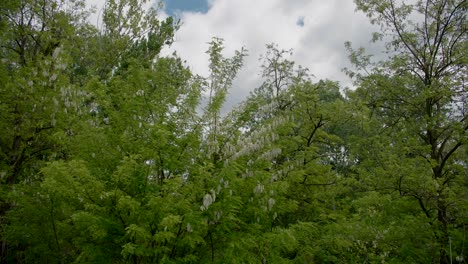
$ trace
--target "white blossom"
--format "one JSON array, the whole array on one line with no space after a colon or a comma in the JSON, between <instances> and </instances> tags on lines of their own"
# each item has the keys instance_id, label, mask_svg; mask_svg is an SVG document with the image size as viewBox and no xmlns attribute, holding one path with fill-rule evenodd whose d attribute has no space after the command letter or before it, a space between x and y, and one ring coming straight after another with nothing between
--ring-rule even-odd
<instances>
[{"instance_id":1,"label":"white blossom","mask_svg":"<svg viewBox=\"0 0 468 264\"><path fill-rule=\"evenodd\" d=\"M268 210L270 211L274 205L275 204L275 200L273 198L269 198L268 203Z\"/></svg>"},{"instance_id":2,"label":"white blossom","mask_svg":"<svg viewBox=\"0 0 468 264\"><path fill-rule=\"evenodd\" d=\"M254 192L255 194L259 194L263 192L264 190L264 185L259 182L255 188L254 187Z\"/></svg>"},{"instance_id":3,"label":"white blossom","mask_svg":"<svg viewBox=\"0 0 468 264\"><path fill-rule=\"evenodd\" d=\"M202 211L207 210L209 206L213 203L214 200L212 196L210 195L212 194L206 194L203 199L203 205L200 207Z\"/></svg>"}]
</instances>

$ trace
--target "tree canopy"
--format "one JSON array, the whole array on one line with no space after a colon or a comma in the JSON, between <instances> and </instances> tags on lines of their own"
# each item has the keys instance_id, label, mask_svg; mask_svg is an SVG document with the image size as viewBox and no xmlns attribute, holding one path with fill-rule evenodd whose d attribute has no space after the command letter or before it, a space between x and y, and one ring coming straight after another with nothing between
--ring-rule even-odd
<instances>
[{"instance_id":1,"label":"tree canopy","mask_svg":"<svg viewBox=\"0 0 468 264\"><path fill-rule=\"evenodd\" d=\"M353 67L345 70L354 82L354 89L346 89L334 80L314 80L309 70L291 61L292 50L283 50L275 44L267 44L259 71L262 81L243 102L224 115L221 110L248 51L243 46L226 58L223 39L215 37L208 43L206 53L209 59L209 76L195 75L177 54L162 57L161 50L173 43L179 23L171 17L160 19L157 7L145 9L146 0L107 0L102 15L103 27L97 28L86 21L89 13L83 0L4 0L0 5L0 263L467 263L468 206L467 39L467 0L417 1L410 3L393 0L355 0L356 8L381 28L372 38L386 43L388 58L374 63L363 47L355 49L350 42L344 43Z\"/></svg>"}]
</instances>

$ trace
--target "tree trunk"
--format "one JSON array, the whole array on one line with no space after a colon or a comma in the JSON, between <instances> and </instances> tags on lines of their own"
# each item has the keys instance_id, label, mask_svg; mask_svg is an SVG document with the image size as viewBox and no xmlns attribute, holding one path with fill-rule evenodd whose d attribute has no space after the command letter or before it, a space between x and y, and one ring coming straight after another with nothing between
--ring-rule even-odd
<instances>
[{"instance_id":1,"label":"tree trunk","mask_svg":"<svg viewBox=\"0 0 468 264\"><path fill-rule=\"evenodd\" d=\"M449 256L448 256L446 251L446 247L449 243L448 228L447 214L447 210L445 202L442 198L441 200L438 201L438 228L440 233L439 233L437 238L439 243L439 248L440 256L439 260L440 264L448 264L450 263Z\"/></svg>"}]
</instances>

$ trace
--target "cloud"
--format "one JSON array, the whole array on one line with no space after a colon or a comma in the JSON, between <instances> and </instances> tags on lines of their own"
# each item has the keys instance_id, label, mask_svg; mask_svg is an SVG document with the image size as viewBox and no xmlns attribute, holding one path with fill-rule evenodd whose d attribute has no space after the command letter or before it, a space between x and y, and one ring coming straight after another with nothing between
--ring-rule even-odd
<instances>
[{"instance_id":1,"label":"cloud","mask_svg":"<svg viewBox=\"0 0 468 264\"><path fill-rule=\"evenodd\" d=\"M261 84L259 56L266 51L265 44L274 43L278 44L280 48L295 50L292 58L296 63L308 68L317 80L326 78L339 81L344 85L350 85L350 80L341 72L342 68L349 65L346 51L344 45L344 41L352 41L354 46L368 46L371 38L371 32L376 30L368 21L364 14L354 12L355 7L352 1L334 0L323 1L319 0L235 0L209 0L209 9L207 13L187 12L181 13L182 26L176 34L176 40L172 47L163 52L170 54L175 50L183 59L187 60L190 67L195 73L206 75L208 71L208 57L204 52L209 48L207 44L213 36L220 37L225 40L226 56L232 55L233 51L244 46L249 50L249 56L245 60L244 66L234 83L227 103L229 108L244 99L250 91Z\"/></svg>"},{"instance_id":2,"label":"cloud","mask_svg":"<svg viewBox=\"0 0 468 264\"><path fill-rule=\"evenodd\" d=\"M351 41L356 48L360 46L369 47L370 53L380 53L383 46L370 47L371 32L378 30L370 24L364 14L354 12L355 7L352 1L334 0L255 0L207 0L209 9L202 12L186 11L178 14L182 22L182 26L176 34L176 41L171 47L163 50L163 55L168 55L175 51L185 60L193 72L207 76L208 72L208 56L205 52L212 37L222 37L225 41L225 56L231 56L235 50L244 47L248 49L249 56L245 59L244 66L233 83L227 103L227 108L231 108L246 97L252 90L261 84L260 65L259 57L266 51L265 44L276 43L282 49L293 49L294 53L292 59L298 64L308 68L317 80L326 78L342 82L342 86L348 86L352 83L341 70L349 65L347 54L344 45L344 41ZM96 4L99 10L105 0L86 0L90 3ZM161 18L167 17L167 12L161 10Z\"/></svg>"}]
</instances>

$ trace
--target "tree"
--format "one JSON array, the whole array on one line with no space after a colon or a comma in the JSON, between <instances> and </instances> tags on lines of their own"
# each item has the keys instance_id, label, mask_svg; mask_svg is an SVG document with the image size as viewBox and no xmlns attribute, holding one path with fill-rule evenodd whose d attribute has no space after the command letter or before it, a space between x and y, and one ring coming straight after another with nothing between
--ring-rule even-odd
<instances>
[{"instance_id":1,"label":"tree","mask_svg":"<svg viewBox=\"0 0 468 264\"><path fill-rule=\"evenodd\" d=\"M275 45L268 45L262 69L265 79L263 84L252 92L245 102L226 116L222 126L230 137L222 151L228 169L238 171L236 176L242 180L235 185L243 185L241 198L244 202L241 219L250 226L257 226L261 234L246 232L239 247L244 250L259 252L256 256L245 256L245 259L253 259L263 263L271 261L312 261L323 262L328 259L319 257L321 235L329 224L338 220L346 207L347 196L352 190L347 186L343 167L345 160L339 157L343 154L344 144L338 135L342 119L338 112L345 104L337 83L325 79L314 84L310 79L306 69L297 66L286 57L289 53L279 50ZM272 247L276 240L291 244L280 248ZM314 235L306 239L304 233Z\"/></svg>"},{"instance_id":2,"label":"tree","mask_svg":"<svg viewBox=\"0 0 468 264\"><path fill-rule=\"evenodd\" d=\"M221 109L225 101L229 89L237 73L243 65L243 59L246 55L247 51L243 48L235 52L234 56L231 58L224 58L222 52L224 48L222 39L218 38L213 38L210 44L209 50L206 52L209 56L210 66L209 64L210 75L206 81L207 89L209 91L208 102L205 111L204 116L207 121L206 127L207 131L207 138L206 142L208 147L206 152L210 155L213 155L214 163L219 162L219 144L222 144L222 139L219 138L221 119Z\"/></svg>"},{"instance_id":3,"label":"tree","mask_svg":"<svg viewBox=\"0 0 468 264\"><path fill-rule=\"evenodd\" d=\"M362 153L358 158L371 181L376 181L375 177L380 177L379 181L372 184L375 188L393 190L397 191L401 196L414 198L431 227L437 242L438 256L432 256L442 263L449 263L451 250L461 250L463 241L451 241L451 238L458 236L466 222L466 214L461 213L466 206L466 164L462 150L467 143L467 133L468 128L466 107L468 95L466 91L467 24L466 20L467 2L446 0L442 1L419 1L413 4L401 3L393 0L383 1L375 1L355 0L357 8L367 14L372 22L380 26L382 30L380 34L375 34L375 39L389 40L387 46L390 56L388 60L374 65L367 75L357 75L358 88L354 93L369 107L374 121L375 136L367 140L368 149L361 149ZM360 52L353 52L352 57L357 66L363 69L370 60Z\"/></svg>"},{"instance_id":4,"label":"tree","mask_svg":"<svg viewBox=\"0 0 468 264\"><path fill-rule=\"evenodd\" d=\"M171 18L161 23L157 18L155 9L151 9L147 12L140 8L145 1L108 1L104 21L105 29L102 33L86 22L87 13L84 1L27 1L5 1L0 8L0 21L1 71L0 106L2 113L0 120L0 165L2 188L0 216L2 220L2 260L13 262L31 258L37 261L65 261L73 258L77 247L68 243L66 234L70 229L70 218L74 210L82 210L76 199L84 196L77 189L75 193L63 193L66 187L62 188L53 175L61 175L68 167L49 162L59 161L73 164L94 176L93 182L110 179L124 155L137 153L146 158L156 158L147 149L133 150L128 140L138 138L142 144L146 144L143 131L131 134L139 125L139 121L144 122L146 127L152 123L163 132L165 128L177 127L181 134L168 139L166 146L173 143L186 145L192 134L187 131L199 94L196 83L189 81L191 75L178 58L160 59L156 65L153 61L163 45L170 44L176 26ZM137 102L142 114L130 122L132 112L140 111L125 103L121 97L117 98L113 93L130 86L121 85L124 79L133 85L124 98L138 97ZM184 105L169 120L150 119L164 117L177 102ZM164 172L179 173L178 166L164 164L157 168ZM161 104L161 97L164 105L158 113L150 114L155 109L148 104ZM38 216L26 217L24 208L34 208ZM15 229L29 220L32 228L23 230ZM39 239L30 242L21 239L30 234ZM171 96L162 96L163 88L170 92ZM141 79L151 75L152 84ZM160 158L169 164L167 155ZM54 168L58 171L50 172L47 168ZM47 250L56 251L47 256ZM44 238L38 235L44 230ZM99 160L92 158L101 155ZM182 150L179 157L185 155ZM77 175L89 175L81 172ZM153 65L155 70L148 70Z\"/></svg>"},{"instance_id":5,"label":"tree","mask_svg":"<svg viewBox=\"0 0 468 264\"><path fill-rule=\"evenodd\" d=\"M66 88L69 84L67 65L69 61L67 52L70 48L76 28L84 14L73 9L81 6L83 1L76 1L69 11L65 9L62 2L30 1L6 1L0 10L3 30L0 38L2 57L2 75L1 104L5 114L2 120L2 130L9 132L2 134L0 143L2 151L1 167L7 171L3 181L11 185L29 177L30 173L24 171L25 165L30 169L40 156L49 156L53 153L60 155L50 136L50 131L55 130L63 124L60 118L63 114L60 110L64 103L68 105L71 101L75 102L74 93Z\"/></svg>"}]
</instances>

